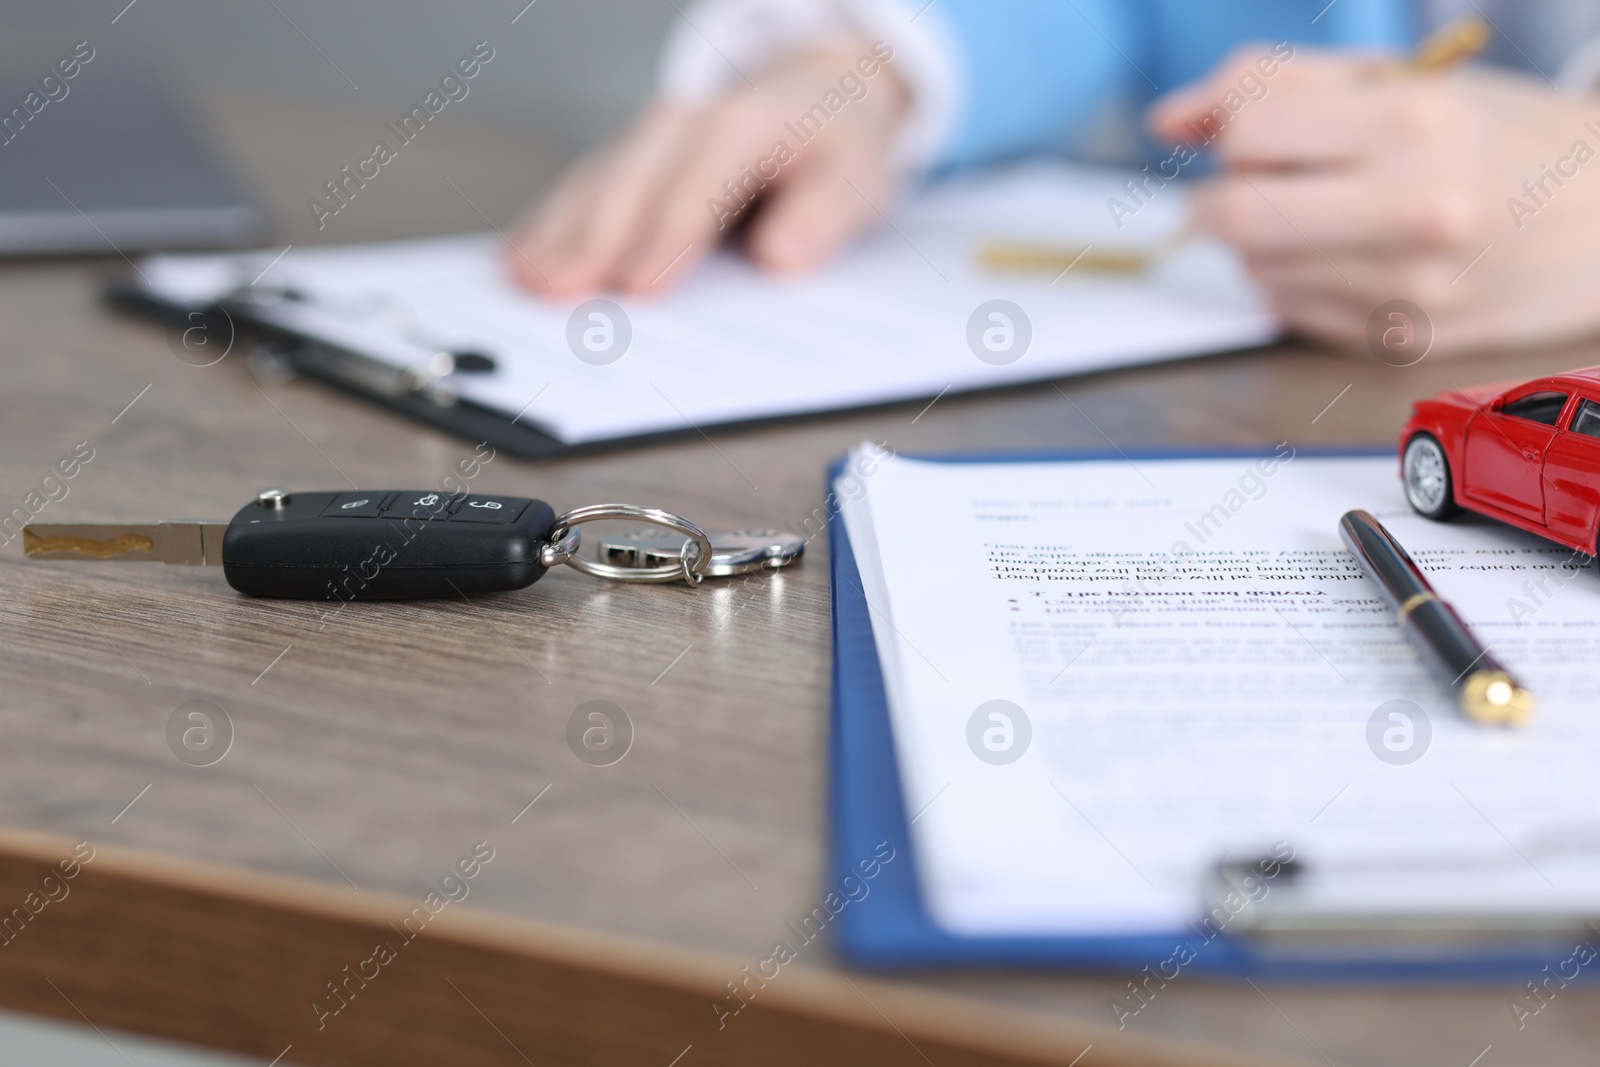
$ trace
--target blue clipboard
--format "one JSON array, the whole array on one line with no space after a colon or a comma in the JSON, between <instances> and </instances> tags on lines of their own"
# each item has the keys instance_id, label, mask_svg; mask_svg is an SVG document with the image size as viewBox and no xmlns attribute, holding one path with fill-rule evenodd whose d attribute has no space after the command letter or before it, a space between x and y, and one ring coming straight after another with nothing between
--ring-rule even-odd
<instances>
[{"instance_id":1,"label":"blue clipboard","mask_svg":"<svg viewBox=\"0 0 1600 1067\"><path fill-rule=\"evenodd\" d=\"M843 457L830 467L827 480L830 599L833 649L830 726L831 890L852 897L841 905L834 921L839 951L851 964L868 969L993 966L1101 970L1137 974L1172 958L1177 945L1186 945L1194 957L1181 967L1186 973L1296 981L1431 981L1476 982L1537 979L1544 965L1559 960L1545 944L1442 954L1402 948L1384 957L1333 952L1314 956L1220 935L1208 941L1192 928L1157 936L1105 936L977 937L954 934L938 926L926 911L918 883L880 665L869 612L854 553L831 487L846 464ZM1267 457L1270 449L906 457L939 462L1054 462L1078 460ZM1298 450L1301 456L1393 456L1389 449ZM1576 981L1595 977L1585 967Z\"/></svg>"}]
</instances>

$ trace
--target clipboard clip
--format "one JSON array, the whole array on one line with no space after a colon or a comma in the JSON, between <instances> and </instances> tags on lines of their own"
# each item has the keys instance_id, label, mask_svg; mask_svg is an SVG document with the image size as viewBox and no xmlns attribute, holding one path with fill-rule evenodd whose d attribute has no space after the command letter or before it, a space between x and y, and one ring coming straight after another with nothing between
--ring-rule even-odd
<instances>
[{"instance_id":1,"label":"clipboard clip","mask_svg":"<svg viewBox=\"0 0 1600 1067\"><path fill-rule=\"evenodd\" d=\"M266 329L295 348L290 358L272 352L278 369L285 363L310 369L354 387L376 393L388 399L419 398L440 407L452 407L460 397L451 379L452 375L490 373L497 369L495 358L474 349L448 347L425 335L402 309L385 306L376 309L390 318L393 330L408 343L432 351L420 362L403 367L323 341L312 341L261 313L289 302L337 314L342 310L324 301L315 301L292 287L241 285L219 297L214 306L225 314L234 314Z\"/></svg>"},{"instance_id":2,"label":"clipboard clip","mask_svg":"<svg viewBox=\"0 0 1600 1067\"><path fill-rule=\"evenodd\" d=\"M1469 950L1487 945L1559 944L1591 933L1600 922L1600 910L1591 904L1545 902L1524 911L1440 898L1440 884L1461 885L1513 869L1495 859L1418 860L1410 865L1382 858L1319 864L1298 858L1283 860L1271 854L1242 853L1225 856L1213 868L1204 890L1206 914L1200 922L1236 939L1272 951L1314 950L1318 955L1426 955L1454 949Z\"/></svg>"}]
</instances>

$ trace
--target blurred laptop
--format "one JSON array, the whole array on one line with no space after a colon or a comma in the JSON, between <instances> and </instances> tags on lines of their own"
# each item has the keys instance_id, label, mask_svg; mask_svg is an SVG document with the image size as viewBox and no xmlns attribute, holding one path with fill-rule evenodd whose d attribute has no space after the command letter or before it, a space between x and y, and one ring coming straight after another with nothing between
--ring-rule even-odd
<instances>
[{"instance_id":1,"label":"blurred laptop","mask_svg":"<svg viewBox=\"0 0 1600 1067\"><path fill-rule=\"evenodd\" d=\"M89 65L69 83L70 92L31 114L24 101L38 86L0 76L0 115L10 119L0 151L0 256L125 253L161 249L242 246L261 242L268 233L264 215L204 144L193 121L169 91L153 78L102 62Z\"/></svg>"}]
</instances>

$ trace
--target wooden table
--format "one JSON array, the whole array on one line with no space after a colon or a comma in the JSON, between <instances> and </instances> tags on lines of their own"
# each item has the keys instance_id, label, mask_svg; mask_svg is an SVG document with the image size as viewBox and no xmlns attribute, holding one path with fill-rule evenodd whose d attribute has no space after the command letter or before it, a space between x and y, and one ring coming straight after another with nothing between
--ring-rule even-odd
<instances>
[{"instance_id":1,"label":"wooden table","mask_svg":"<svg viewBox=\"0 0 1600 1067\"><path fill-rule=\"evenodd\" d=\"M1180 980L1119 1032L1107 1003L1132 975L971 973L868 976L844 970L824 943L808 949L720 1031L711 1004L822 894L828 647L826 546L815 538L801 568L749 586L616 588L561 569L524 595L354 606L323 622L314 604L241 600L208 568L24 563L16 540L0 556L0 740L0 915L37 900L47 870L87 840L95 856L0 948L0 1005L308 1064L1022 1064L1592 1064L1600 1039L1600 997L1569 987L1518 1031L1510 987L1303 987ZM200 369L177 360L161 330L106 310L95 291L115 257L1 267L0 511L16 505L79 440L95 454L40 518L225 517L259 488L435 484L471 447L307 384L256 385L236 359ZM475 484L567 503L646 500L721 528L803 524L821 504L826 462L865 437L901 451L1220 444L1389 442L1413 398L1445 387L1596 362L1593 351L1550 352L1394 369L1374 360L1293 347L739 432L536 466L497 456ZM283 241L394 236L503 221L556 161L523 132L444 123L318 236L303 203L379 120L215 97L214 125L284 218ZM636 727L632 751L609 768L579 762L565 741L569 716L595 698L619 704ZM185 765L168 746L168 721L191 700L215 702L233 722L232 750L211 767ZM394 928L478 841L494 854L412 942ZM378 940L400 944L393 960L371 962Z\"/></svg>"}]
</instances>

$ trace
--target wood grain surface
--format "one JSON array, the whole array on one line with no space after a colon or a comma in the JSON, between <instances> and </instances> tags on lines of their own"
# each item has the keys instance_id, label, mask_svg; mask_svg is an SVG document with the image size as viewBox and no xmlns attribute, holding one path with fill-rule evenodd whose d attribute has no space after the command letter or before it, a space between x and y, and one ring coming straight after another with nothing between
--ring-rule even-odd
<instances>
[{"instance_id":1,"label":"wood grain surface","mask_svg":"<svg viewBox=\"0 0 1600 1067\"><path fill-rule=\"evenodd\" d=\"M0 999L6 1006L174 1037L307 1064L518 1063L888 1063L1270 1063L1498 1065L1592 1063L1600 1040L1600 997L1570 986L1518 1030L1511 986L1319 987L1176 981L1119 1033L1107 1003L1133 975L986 973L856 976L819 942L721 1031L709 1004L824 892L824 784L829 645L825 545L815 537L798 569L762 580L689 588L611 586L563 569L521 593L453 601L352 605L328 619L315 604L242 600L210 568L23 562L18 538L0 549L0 747L0 910L18 906L76 840L92 842L97 857L0 952ZM671 444L535 465L496 456L473 483L485 491L541 496L560 508L615 499L668 507L712 528L781 526L814 533L826 463L865 437L903 452L1391 441L1413 398L1444 388L1600 362L1593 349L1506 354L1395 369L1372 358L1292 346L734 433L691 433ZM237 357L201 369L178 360L164 331L105 309L98 280L126 264L116 256L0 266L0 512L18 505L79 441L95 452L41 519L225 518L264 485L311 488L436 485L472 447L306 383L255 383ZM509 221L519 199L560 161L532 132L458 124L384 174L395 180L315 233L302 204L374 117L219 97L209 101L216 130L280 214L283 243L396 236ZM427 931L319 1031L314 1004L479 841L495 852ZM632 749L611 767L584 764L566 744L567 720L588 700L613 701L633 723ZM197 699L221 707L233 725L231 749L211 767L184 764L168 744L169 721Z\"/></svg>"}]
</instances>

